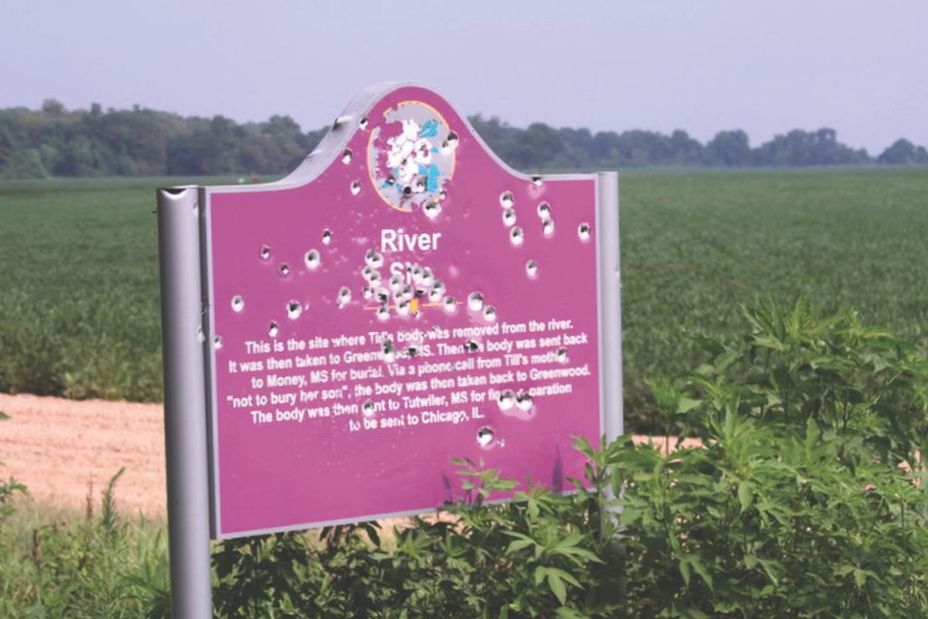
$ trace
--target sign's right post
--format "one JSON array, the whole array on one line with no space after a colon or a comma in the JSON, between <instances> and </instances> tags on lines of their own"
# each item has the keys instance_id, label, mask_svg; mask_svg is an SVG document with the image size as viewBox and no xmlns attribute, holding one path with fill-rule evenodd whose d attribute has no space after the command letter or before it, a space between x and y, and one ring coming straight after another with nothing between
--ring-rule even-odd
<instances>
[{"instance_id":1,"label":"sign's right post","mask_svg":"<svg viewBox=\"0 0 928 619\"><path fill-rule=\"evenodd\" d=\"M607 440L614 440L623 433L622 362L620 282L619 199L619 180L617 172L600 172L598 176L598 213L597 240L600 283L600 361L602 369L602 397L605 414L604 429Z\"/></svg>"}]
</instances>

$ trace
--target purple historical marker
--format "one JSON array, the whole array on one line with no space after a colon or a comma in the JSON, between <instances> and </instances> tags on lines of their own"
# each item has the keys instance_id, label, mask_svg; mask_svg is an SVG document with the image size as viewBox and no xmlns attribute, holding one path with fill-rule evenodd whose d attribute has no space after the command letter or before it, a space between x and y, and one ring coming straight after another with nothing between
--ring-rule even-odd
<instances>
[{"instance_id":1,"label":"purple historical marker","mask_svg":"<svg viewBox=\"0 0 928 619\"><path fill-rule=\"evenodd\" d=\"M619 383L617 191L614 174L530 176L511 171L490 152L462 116L432 90L412 85L391 85L370 90L352 103L314 153L289 177L271 184L204 188L204 293L207 298L214 536L229 537L431 510L463 495L452 458L468 458L523 482L565 489L567 477L583 478L584 458L571 447L577 435L593 440L621 425L617 391Z\"/></svg>"}]
</instances>

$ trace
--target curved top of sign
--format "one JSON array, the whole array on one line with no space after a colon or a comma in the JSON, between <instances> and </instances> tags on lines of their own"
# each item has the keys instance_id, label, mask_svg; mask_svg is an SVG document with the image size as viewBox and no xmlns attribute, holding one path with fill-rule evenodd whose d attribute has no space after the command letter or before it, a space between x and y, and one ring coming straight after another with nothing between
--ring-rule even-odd
<instances>
[{"instance_id":1,"label":"curved top of sign","mask_svg":"<svg viewBox=\"0 0 928 619\"><path fill-rule=\"evenodd\" d=\"M249 192L257 189L272 190L303 185L312 182L330 167L339 163L350 163L355 157L364 157L368 164L368 180L361 185L369 183L385 202L397 210L407 212L441 198L444 185L454 176L459 146L469 143L474 144L495 162L503 171L520 180L539 183L539 179L511 168L484 142L465 117L432 88L412 82L382 82L366 88L352 99L317 146L291 174L275 182L249 187ZM590 174L545 175L549 178L592 178Z\"/></svg>"}]
</instances>

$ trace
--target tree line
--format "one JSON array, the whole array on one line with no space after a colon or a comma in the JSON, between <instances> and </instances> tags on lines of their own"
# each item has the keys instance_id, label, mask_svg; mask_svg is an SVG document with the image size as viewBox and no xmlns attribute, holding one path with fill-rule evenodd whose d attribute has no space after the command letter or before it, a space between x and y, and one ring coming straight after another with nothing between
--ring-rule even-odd
<instances>
[{"instance_id":1,"label":"tree line","mask_svg":"<svg viewBox=\"0 0 928 619\"><path fill-rule=\"evenodd\" d=\"M290 171L319 143L327 128L305 131L289 116L273 115L267 121L240 123L220 115L210 118L190 117L138 107L120 110L94 104L88 109L68 110L57 100L46 100L38 111L21 107L0 109L0 178L253 174L274 175ZM928 165L928 150L901 138L875 157L838 141L836 130L826 128L810 131L795 129L754 147L743 130L721 131L705 144L679 129L669 134L640 130L592 132L584 128L556 128L536 122L525 128L513 127L499 119L477 115L469 118L479 134L500 157L513 167L528 171L598 169L656 166L712 166L725 167L862 165L873 164L904 165Z\"/></svg>"}]
</instances>

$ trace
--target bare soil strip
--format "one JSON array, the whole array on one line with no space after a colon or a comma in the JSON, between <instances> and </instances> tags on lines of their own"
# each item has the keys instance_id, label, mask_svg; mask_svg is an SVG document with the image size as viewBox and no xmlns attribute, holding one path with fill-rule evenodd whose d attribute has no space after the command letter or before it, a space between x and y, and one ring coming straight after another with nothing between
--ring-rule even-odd
<instances>
[{"instance_id":1,"label":"bare soil strip","mask_svg":"<svg viewBox=\"0 0 928 619\"><path fill-rule=\"evenodd\" d=\"M163 420L162 405L92 400L76 401L58 398L0 394L0 409L11 417L0 424L0 477L13 476L26 485L36 503L84 510L91 484L94 502L99 506L100 494L111 477L124 467L125 471L117 484L115 494L118 509L125 514L140 512L153 517L163 516L165 509L165 490Z\"/></svg>"}]
</instances>

